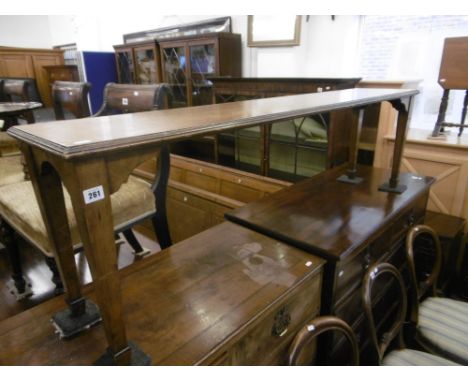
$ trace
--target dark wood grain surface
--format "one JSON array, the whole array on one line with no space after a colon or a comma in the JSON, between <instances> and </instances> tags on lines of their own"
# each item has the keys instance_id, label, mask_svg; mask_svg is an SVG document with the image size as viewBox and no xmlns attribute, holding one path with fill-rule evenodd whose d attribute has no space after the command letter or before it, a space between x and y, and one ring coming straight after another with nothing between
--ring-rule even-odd
<instances>
[{"instance_id":1,"label":"dark wood grain surface","mask_svg":"<svg viewBox=\"0 0 468 382\"><path fill-rule=\"evenodd\" d=\"M301 312L311 301L310 287L318 296L311 309L317 310L320 298L320 276L323 260L231 223L225 222L188 240L181 242L158 254L136 263L121 271L124 318L130 339L135 342L152 357L153 364L160 365L211 363L231 348L248 333L254 337L262 330L271 338L271 327L265 327L263 319L270 316L287 300L292 305L290 296L296 291L306 291L305 283L309 285L309 299L302 295L295 300L300 303L291 313L292 321L302 318L296 324L298 330L309 317L295 317L293 313ZM59 340L49 320L53 313L65 307L63 299L58 297L20 314L0 322L0 365L89 365L103 353L107 345L102 323L71 340ZM265 343L272 347L264 352L254 353L264 342L254 342L255 346L247 346L234 357L241 357L243 352L251 352L258 363L271 352L275 351L274 341L284 340L268 338ZM92 285L85 288L85 295L94 297ZM248 362L246 358L238 359L239 363ZM288 339L292 342L292 330Z\"/></svg>"},{"instance_id":2,"label":"dark wood grain surface","mask_svg":"<svg viewBox=\"0 0 468 382\"><path fill-rule=\"evenodd\" d=\"M36 146L65 158L93 155L102 152L175 141L180 139L220 132L239 127L246 127L274 121L284 120L317 113L361 106L415 95L419 91L407 89L349 89L322 93L304 94L244 101L232 103L209 105L189 108L146 112L81 120L60 121L36 124L32 127L24 126L15 126L9 130L9 134L31 145Z\"/></svg>"},{"instance_id":3,"label":"dark wood grain surface","mask_svg":"<svg viewBox=\"0 0 468 382\"><path fill-rule=\"evenodd\" d=\"M226 214L227 219L308 251L334 260L343 259L363 246L384 230L386 224L397 216L405 206L433 183L434 178L405 173L400 174L400 183L408 186L407 191L400 195L377 191L379 185L388 178L390 172L387 170L358 165L358 176L365 178L361 184L353 185L336 181L337 177L346 172L345 165L303 181L269 196Z\"/></svg>"}]
</instances>

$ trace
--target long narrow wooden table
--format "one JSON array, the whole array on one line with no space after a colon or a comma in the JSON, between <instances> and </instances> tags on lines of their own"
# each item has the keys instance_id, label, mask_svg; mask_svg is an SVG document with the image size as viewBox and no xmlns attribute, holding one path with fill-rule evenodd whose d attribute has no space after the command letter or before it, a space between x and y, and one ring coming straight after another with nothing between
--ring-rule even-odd
<instances>
[{"instance_id":1,"label":"long narrow wooden table","mask_svg":"<svg viewBox=\"0 0 468 382\"><path fill-rule=\"evenodd\" d=\"M406 129L410 101L418 90L364 89L351 89L324 93L306 94L179 109L156 111L88 119L40 123L33 126L17 126L10 129L9 133L20 141L20 147L26 159L33 184L53 249L56 254L67 292L66 298L71 310L60 316L69 318L67 325L76 325L83 329L96 319L87 318L90 305L82 296L75 266L61 183L65 185L70 195L85 253L89 262L112 360L117 365L132 364L132 350L129 345L122 316L122 306L119 274L117 269L110 195L118 190L136 166L162 152L168 159L166 144L182 139L284 120L335 110L350 108L355 110L353 142L350 157L351 167L347 177L353 182L357 177L356 169L357 145L362 118L362 109L367 105L388 101L399 111L393 168L389 182L383 189L394 192L402 192L404 188L398 182L398 174ZM159 169L163 181L167 180L169 160L165 160ZM159 208L164 208L165 192L160 197ZM167 227L167 220L164 216L159 223Z\"/></svg>"}]
</instances>

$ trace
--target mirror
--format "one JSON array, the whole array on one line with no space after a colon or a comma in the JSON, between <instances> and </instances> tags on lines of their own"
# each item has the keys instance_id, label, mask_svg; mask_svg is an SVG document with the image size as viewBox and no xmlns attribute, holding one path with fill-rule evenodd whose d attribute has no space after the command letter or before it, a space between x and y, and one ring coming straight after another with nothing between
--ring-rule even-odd
<instances>
[{"instance_id":1,"label":"mirror","mask_svg":"<svg viewBox=\"0 0 468 382\"><path fill-rule=\"evenodd\" d=\"M300 38L301 16L289 15L254 15L248 15L248 47L263 47L286 46L295 46L300 44Z\"/></svg>"}]
</instances>

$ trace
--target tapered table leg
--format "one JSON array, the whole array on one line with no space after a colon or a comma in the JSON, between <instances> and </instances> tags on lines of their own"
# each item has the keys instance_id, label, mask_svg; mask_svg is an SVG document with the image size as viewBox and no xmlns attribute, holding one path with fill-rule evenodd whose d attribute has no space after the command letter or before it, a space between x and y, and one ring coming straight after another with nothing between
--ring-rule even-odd
<instances>
[{"instance_id":1,"label":"tapered table leg","mask_svg":"<svg viewBox=\"0 0 468 382\"><path fill-rule=\"evenodd\" d=\"M114 229L110 197L109 173L104 159L91 159L74 164L72 173L68 172L65 176L64 182L68 186L85 254L89 264L92 275L98 303L100 307L105 331L109 347L106 353L98 360L97 364L120 365L145 365L150 363L150 359L133 344L131 348L127 340L123 317L120 281L117 264L117 255L114 237Z\"/></svg>"},{"instance_id":2,"label":"tapered table leg","mask_svg":"<svg viewBox=\"0 0 468 382\"><path fill-rule=\"evenodd\" d=\"M66 291L67 310L55 314L52 319L62 337L70 337L88 328L101 320L99 311L94 303L83 298L79 279L76 267L70 232L67 217L62 185L57 171L47 162L42 163L34 154L30 147L22 146L22 150L26 161L36 196L44 221L52 249L56 255L59 268Z\"/></svg>"},{"instance_id":3,"label":"tapered table leg","mask_svg":"<svg viewBox=\"0 0 468 382\"><path fill-rule=\"evenodd\" d=\"M408 99L408 105L406 105L400 100L391 101L392 106L398 111L397 127L396 134L393 157L390 180L386 183L382 184L379 188L380 191L397 193L399 194L404 192L407 187L406 185L398 184L398 179L403 150L407 132L407 128L409 117L409 112L411 101L411 98Z\"/></svg>"},{"instance_id":4,"label":"tapered table leg","mask_svg":"<svg viewBox=\"0 0 468 382\"><path fill-rule=\"evenodd\" d=\"M260 126L260 172L262 176L268 176L269 170L269 165L270 159L269 161L270 145L270 139L272 124L265 124Z\"/></svg>"},{"instance_id":5,"label":"tapered table leg","mask_svg":"<svg viewBox=\"0 0 468 382\"><path fill-rule=\"evenodd\" d=\"M349 164L349 168L347 173L337 178L338 181L346 183L355 184L359 184L363 179L357 176L357 164L359 144L360 137L363 123L364 109L360 108L361 109L353 109L352 116L352 124L350 140Z\"/></svg>"}]
</instances>

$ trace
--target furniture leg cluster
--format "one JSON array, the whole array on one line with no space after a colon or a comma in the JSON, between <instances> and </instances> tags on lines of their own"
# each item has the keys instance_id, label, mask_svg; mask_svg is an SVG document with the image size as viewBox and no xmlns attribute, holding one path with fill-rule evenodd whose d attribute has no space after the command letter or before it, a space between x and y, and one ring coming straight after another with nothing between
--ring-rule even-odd
<instances>
[{"instance_id":1,"label":"furniture leg cluster","mask_svg":"<svg viewBox=\"0 0 468 382\"><path fill-rule=\"evenodd\" d=\"M443 93L436 123L432 133L432 137L437 138L440 134L444 132L445 127L459 127L458 137L463 133L464 128L468 126L465 122L467 113L468 103L468 77L466 73L468 46L468 37L453 37L445 39L440 68L438 82L443 89ZM460 123L446 121L446 115L449 102L449 96L451 90L464 90L465 94L461 112Z\"/></svg>"},{"instance_id":2,"label":"furniture leg cluster","mask_svg":"<svg viewBox=\"0 0 468 382\"><path fill-rule=\"evenodd\" d=\"M251 337L258 339L257 347L269 344L258 321L250 321L253 326L246 326L235 320L242 310L233 310L216 320L216 301L211 305L210 289L222 300L230 301L245 290L241 273L253 280L259 294L271 303L257 303L246 294L244 302L252 315L261 319L273 318L274 326L267 335L287 339L306 321L318 313L317 297L309 297L321 289L321 312L331 312L345 305L352 293L363 268L375 261L394 256L406 229L423 215L431 178L398 173L405 134L408 109L400 99L410 100L417 90L351 89L320 94L309 94L183 109L165 110L71 121L37 124L33 128L22 126L11 128L9 133L20 141L54 253L57 257L67 292L66 298L73 321L81 321L78 330L90 326L96 319L94 313L83 325L82 316L91 312L78 282L65 206L62 182L69 193L83 245L93 278L93 294L99 307L108 349L98 362L118 365L146 364L155 359L154 339L163 333L156 330L150 339L140 333L138 342L129 342L123 314L130 309L126 302L135 307L136 320L140 320L141 305L126 300L130 289L135 297L143 298L150 287L145 279L158 280L158 290L149 296L187 292L179 296L178 304L168 308L170 313L162 311L163 306L148 301L148 310L154 312L149 327L157 325L158 316L174 322L181 334L185 332L177 313L184 305L195 306L196 315L214 324L213 335L218 345L211 343L215 349L191 359L193 348L205 344L203 337L187 346L187 358L173 358L179 363L194 363L254 362L255 357L239 358L248 346L244 341ZM132 274L134 285L129 281L123 290L117 265L110 197L126 182L133 169L159 152L168 162L163 161L158 173L162 192L156 196L158 215L156 227L163 247L168 235L165 203L169 161L165 145L177 140L345 108L359 109L383 101L392 101L399 113L393 168L389 171L356 166L356 155L352 155L351 173L343 166L329 171L228 214L227 218L239 224L225 223L168 249L163 257L172 266L163 267L159 264L143 269L137 266ZM203 297L191 295L186 283L230 256L243 267L225 281L226 295L219 291L220 284L210 281ZM326 259L323 283L317 277L314 286L307 285L304 273L315 276L324 263L317 256ZM278 358L255 360L259 363L278 362L283 358L279 354L288 343L281 342L270 349ZM346 174L364 178L358 185L336 182L337 178ZM179 278L178 262L184 262L184 256L194 261L185 267L187 274ZM288 259L288 251L299 251L300 261ZM352 144L355 149L359 135L358 123ZM268 299L270 291L262 285L270 285L277 292ZM392 243L390 253L379 246ZM287 287L278 294L278 284ZM221 271L222 275L229 271L227 264ZM239 229L250 237L242 239ZM198 283L194 293L198 293L202 285ZM151 358L138 351L140 346ZM74 339L65 347L71 350ZM273 239L262 239L260 233ZM167 287L158 277L168 281ZM233 329L226 332L221 326ZM388 185L380 186L388 178Z\"/></svg>"}]
</instances>

